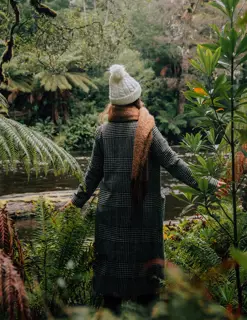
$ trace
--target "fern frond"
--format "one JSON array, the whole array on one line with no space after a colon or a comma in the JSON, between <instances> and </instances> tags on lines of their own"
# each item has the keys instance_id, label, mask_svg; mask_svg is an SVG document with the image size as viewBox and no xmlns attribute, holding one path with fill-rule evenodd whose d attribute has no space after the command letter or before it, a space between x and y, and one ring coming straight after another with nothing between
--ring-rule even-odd
<instances>
[{"instance_id":1,"label":"fern frond","mask_svg":"<svg viewBox=\"0 0 247 320\"><path fill-rule=\"evenodd\" d=\"M1 209L0 210L0 249L12 259L13 263L18 269L18 270L23 277L23 268L24 264L23 253L21 245L15 228L14 221L11 219L9 217L5 207Z\"/></svg>"},{"instance_id":2,"label":"fern frond","mask_svg":"<svg viewBox=\"0 0 247 320\"><path fill-rule=\"evenodd\" d=\"M8 114L8 110L9 106L7 101L5 97L1 94L0 95L0 113L3 114Z\"/></svg>"},{"instance_id":3,"label":"fern frond","mask_svg":"<svg viewBox=\"0 0 247 320\"><path fill-rule=\"evenodd\" d=\"M77 72L73 72L59 73L55 74L50 72L42 72L38 74L37 73L36 77L40 82L41 86L43 86L46 92L47 91L56 92L58 89L63 90L71 90L73 86L74 87L78 87L81 88L84 92L88 93L89 91L89 86L90 86L97 89L96 85L90 80L85 76L85 74Z\"/></svg>"},{"instance_id":4,"label":"fern frond","mask_svg":"<svg viewBox=\"0 0 247 320\"><path fill-rule=\"evenodd\" d=\"M94 88L94 89L98 89L98 88L91 80L87 78L85 74L79 74L84 83L85 83L90 86Z\"/></svg>"},{"instance_id":5,"label":"fern frond","mask_svg":"<svg viewBox=\"0 0 247 320\"><path fill-rule=\"evenodd\" d=\"M47 299L48 305L53 305L61 302L66 303L82 303L83 299L82 295L89 289L91 278L91 265L93 257L92 239L93 235L94 221L93 217L84 218L81 214L80 210L76 208L68 208L62 213L56 212L53 206L42 198L38 203L36 213L38 224L34 234L31 240L31 251L30 260L25 265L27 274L31 280L34 275L38 276L40 287ZM66 284L66 289L60 289L57 279L62 279ZM84 280L87 275L88 280Z\"/></svg>"},{"instance_id":6,"label":"fern frond","mask_svg":"<svg viewBox=\"0 0 247 320\"><path fill-rule=\"evenodd\" d=\"M0 212L0 249L2 249L5 253L11 257L13 256L13 231L11 230L11 226L8 222L8 217L6 212L3 208Z\"/></svg>"},{"instance_id":7,"label":"fern frond","mask_svg":"<svg viewBox=\"0 0 247 320\"><path fill-rule=\"evenodd\" d=\"M24 164L27 173L30 174L31 168L35 169L37 175L41 171L47 172L48 168L53 169L56 175L67 173L72 174L79 178L82 176L81 168L75 159L63 149L57 146L54 142L49 139L44 137L39 133L13 120L4 117L0 115L0 141L2 142L0 145L0 159L7 169L11 166L11 167L15 168L18 161Z\"/></svg>"},{"instance_id":8,"label":"fern frond","mask_svg":"<svg viewBox=\"0 0 247 320\"><path fill-rule=\"evenodd\" d=\"M30 163L30 156L24 142L23 142L15 128L13 128L11 123L10 120L2 116L0 116L0 136L2 136L5 140L8 145L9 149L11 153L11 157L8 162L10 162L12 167L15 168L17 163L18 158L21 158L27 169L27 164ZM0 155L0 158L3 162L2 156L3 155Z\"/></svg>"},{"instance_id":9,"label":"fern frond","mask_svg":"<svg viewBox=\"0 0 247 320\"><path fill-rule=\"evenodd\" d=\"M210 246L207 242L200 239L196 237L190 236L184 238L179 246L179 250L184 253L183 254L183 258L185 259L184 263L190 268L191 268L199 273L207 271L208 269L217 265L221 262L221 260L216 253Z\"/></svg>"},{"instance_id":10,"label":"fern frond","mask_svg":"<svg viewBox=\"0 0 247 320\"><path fill-rule=\"evenodd\" d=\"M68 73L70 72L66 73L66 76L68 79L73 85L73 86L81 88L84 92L88 93L89 92L89 88L85 83L85 78L82 74L78 73Z\"/></svg>"},{"instance_id":11,"label":"fern frond","mask_svg":"<svg viewBox=\"0 0 247 320\"><path fill-rule=\"evenodd\" d=\"M15 91L17 90L21 92L31 92L33 88L33 78L32 74L24 69L20 69L20 66L18 62L15 58L13 58L10 63L9 63L4 67L4 71L6 75L7 79L7 83L1 83L1 88L2 88L9 91Z\"/></svg>"},{"instance_id":12,"label":"fern frond","mask_svg":"<svg viewBox=\"0 0 247 320\"><path fill-rule=\"evenodd\" d=\"M67 173L75 175L80 180L82 176L82 172L80 166L74 157L73 157L62 148L60 147L54 142L49 139L44 137L38 132L33 131L34 136L36 136L40 141L44 147L50 154L52 157L53 161L52 161L54 173L58 175L60 174Z\"/></svg>"},{"instance_id":13,"label":"fern frond","mask_svg":"<svg viewBox=\"0 0 247 320\"><path fill-rule=\"evenodd\" d=\"M17 271L13 265L11 260L4 252L0 251L0 303L1 309L5 312L7 311L10 320L13 320L17 318L17 315L22 315L22 319L28 320L31 319L27 296L25 289L24 284L19 275Z\"/></svg>"},{"instance_id":14,"label":"fern frond","mask_svg":"<svg viewBox=\"0 0 247 320\"><path fill-rule=\"evenodd\" d=\"M62 90L71 90L72 88L72 87L64 75L58 75L56 76L57 78L57 84L59 89Z\"/></svg>"}]
</instances>

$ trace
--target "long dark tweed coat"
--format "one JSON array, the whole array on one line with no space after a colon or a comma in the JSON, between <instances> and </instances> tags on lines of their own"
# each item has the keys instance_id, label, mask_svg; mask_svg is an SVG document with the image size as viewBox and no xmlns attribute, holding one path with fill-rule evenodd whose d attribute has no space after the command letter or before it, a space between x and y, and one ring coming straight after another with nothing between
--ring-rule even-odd
<instances>
[{"instance_id":1,"label":"long dark tweed coat","mask_svg":"<svg viewBox=\"0 0 247 320\"><path fill-rule=\"evenodd\" d=\"M94 271L94 289L98 294L119 296L125 298L133 298L139 295L154 293L159 285L159 281L163 276L163 268L160 262L164 259L163 236L164 203L165 199L161 197L160 188L160 166L164 167L176 178L188 185L196 188L196 184L188 167L169 146L167 142L156 127L153 130L153 139L149 156L149 175L148 192L145 199L142 212L134 212L131 205L131 195L130 190L134 139L137 121L113 122L102 125L97 132L91 159L85 178L86 193L80 185L72 200L76 206L82 207L92 194L100 183L100 191L96 219L95 244L96 261ZM215 184L216 180L212 179L210 183Z\"/></svg>"}]
</instances>

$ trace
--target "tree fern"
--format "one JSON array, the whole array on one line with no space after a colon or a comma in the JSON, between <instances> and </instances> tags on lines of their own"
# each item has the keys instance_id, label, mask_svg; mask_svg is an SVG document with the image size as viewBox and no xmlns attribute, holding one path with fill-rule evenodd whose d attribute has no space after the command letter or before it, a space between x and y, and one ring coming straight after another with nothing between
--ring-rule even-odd
<instances>
[{"instance_id":1,"label":"tree fern","mask_svg":"<svg viewBox=\"0 0 247 320\"><path fill-rule=\"evenodd\" d=\"M4 68L5 74L7 78L7 83L1 83L1 88L2 88L9 91L13 91L28 92L28 93L32 91L33 87L33 77L31 73L19 68L18 64L17 64L14 59L12 63L6 64Z\"/></svg>"},{"instance_id":2,"label":"tree fern","mask_svg":"<svg viewBox=\"0 0 247 320\"><path fill-rule=\"evenodd\" d=\"M57 146L54 142L49 139L44 137L39 133L13 120L5 118L4 116L0 115L0 159L6 171L10 169L16 168L17 163L20 162L24 164L27 173L30 174L32 168L35 170L37 174L42 171L46 173L49 169L53 169L56 175L68 173L76 175L79 178L81 178L82 173L79 165L75 159L63 149Z\"/></svg>"},{"instance_id":3,"label":"tree fern","mask_svg":"<svg viewBox=\"0 0 247 320\"><path fill-rule=\"evenodd\" d=\"M40 82L41 86L44 87L44 90L54 92L58 90L71 90L73 86L74 87L78 87L82 89L83 91L88 92L89 90L89 86L96 88L92 81L90 81L84 73L74 72L66 72L56 73L48 71L44 71L37 74L36 77Z\"/></svg>"}]
</instances>

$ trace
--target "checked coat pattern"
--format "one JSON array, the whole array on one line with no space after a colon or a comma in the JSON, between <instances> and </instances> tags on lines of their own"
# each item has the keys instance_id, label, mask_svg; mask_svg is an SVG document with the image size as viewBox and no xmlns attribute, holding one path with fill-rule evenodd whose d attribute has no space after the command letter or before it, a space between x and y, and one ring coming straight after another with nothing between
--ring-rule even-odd
<instances>
[{"instance_id":1,"label":"checked coat pattern","mask_svg":"<svg viewBox=\"0 0 247 320\"><path fill-rule=\"evenodd\" d=\"M94 268L94 289L97 294L113 295L125 298L134 298L139 295L154 293L159 286L160 281L163 277L163 266L159 263L164 259L163 236L164 205L166 200L161 197L160 176L160 165L185 184L196 188L197 184L188 167L169 146L166 140L155 126L153 130L153 138L149 154L149 174L148 191L144 201L142 210L135 213L131 205L131 177L134 139L137 121L129 121L127 122L110 122L101 126L97 131L96 137L89 166L85 178L85 191L81 184L71 200L76 206L82 207L100 183L100 190L95 225L95 252L96 260ZM216 186L217 180L211 178L210 183Z\"/></svg>"}]
</instances>

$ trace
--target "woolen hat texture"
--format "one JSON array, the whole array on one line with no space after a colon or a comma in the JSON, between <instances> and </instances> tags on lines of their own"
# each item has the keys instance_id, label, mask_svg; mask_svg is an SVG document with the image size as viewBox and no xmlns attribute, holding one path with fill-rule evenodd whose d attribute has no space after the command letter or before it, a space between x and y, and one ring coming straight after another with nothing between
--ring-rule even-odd
<instances>
[{"instance_id":1,"label":"woolen hat texture","mask_svg":"<svg viewBox=\"0 0 247 320\"><path fill-rule=\"evenodd\" d=\"M141 87L139 83L132 77L128 74L123 65L122 65L114 64L116 65L112 65L109 69L110 74L109 83L109 98L111 103L115 105L126 105L131 103L137 100L141 95Z\"/></svg>"}]
</instances>

